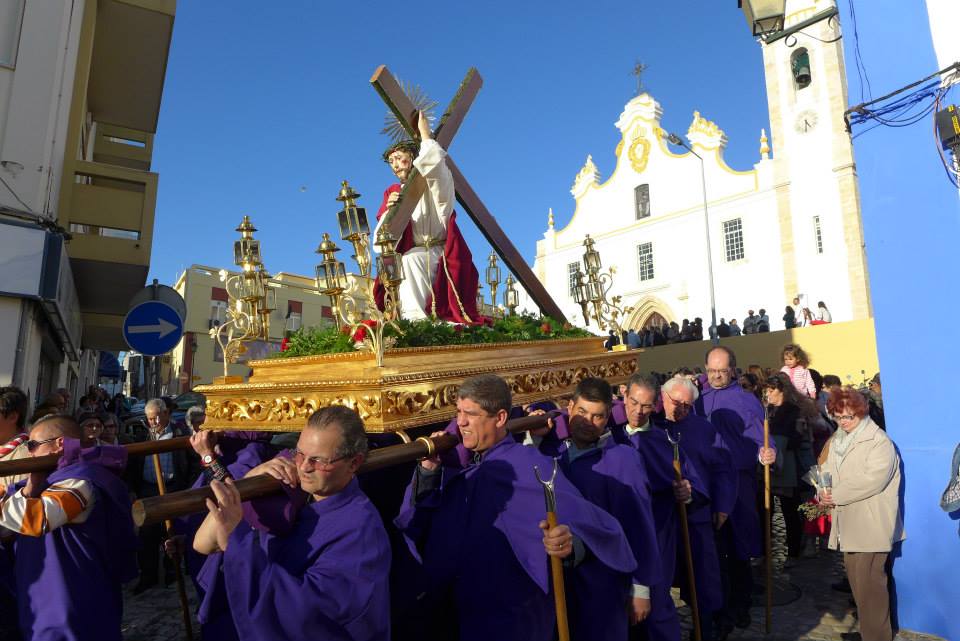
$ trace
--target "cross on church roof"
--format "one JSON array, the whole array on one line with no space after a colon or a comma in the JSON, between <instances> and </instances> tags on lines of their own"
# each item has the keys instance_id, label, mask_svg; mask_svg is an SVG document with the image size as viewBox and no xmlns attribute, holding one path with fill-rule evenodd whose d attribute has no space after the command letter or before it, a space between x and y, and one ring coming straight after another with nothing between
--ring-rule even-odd
<instances>
[{"instance_id":1,"label":"cross on church roof","mask_svg":"<svg viewBox=\"0 0 960 641\"><path fill-rule=\"evenodd\" d=\"M643 93L642 74L649 66L640 62L638 58L630 74L636 76L637 80L637 88L636 95L638 96Z\"/></svg>"}]
</instances>

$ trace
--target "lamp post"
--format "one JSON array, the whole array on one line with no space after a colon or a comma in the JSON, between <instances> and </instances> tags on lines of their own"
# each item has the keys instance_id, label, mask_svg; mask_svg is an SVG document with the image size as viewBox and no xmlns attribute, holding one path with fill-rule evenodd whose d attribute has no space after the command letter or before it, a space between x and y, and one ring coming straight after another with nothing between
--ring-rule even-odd
<instances>
[{"instance_id":1,"label":"lamp post","mask_svg":"<svg viewBox=\"0 0 960 641\"><path fill-rule=\"evenodd\" d=\"M785 29L786 0L738 0L738 7L742 9L753 35L760 38L766 45L792 36L807 27L824 20L835 19L838 14L837 6L832 6L812 16ZM793 46L796 42L795 37L792 43L787 41L787 46Z\"/></svg>"},{"instance_id":2,"label":"lamp post","mask_svg":"<svg viewBox=\"0 0 960 641\"><path fill-rule=\"evenodd\" d=\"M346 288L346 277L344 264L335 258L335 253L341 251L330 238L329 234L324 232L316 252L322 256L322 262L316 266L316 285L323 295L327 295L331 300L333 315L337 328L341 328L339 309L340 298Z\"/></svg>"},{"instance_id":3,"label":"lamp post","mask_svg":"<svg viewBox=\"0 0 960 641\"><path fill-rule=\"evenodd\" d=\"M497 254L492 250L488 258L488 265L486 269L486 276L487 282L491 289L491 304L495 310L497 303L497 287L501 280L501 272L497 260Z\"/></svg>"},{"instance_id":4,"label":"lamp post","mask_svg":"<svg viewBox=\"0 0 960 641\"><path fill-rule=\"evenodd\" d=\"M588 310L588 300L586 294L586 287L583 281L584 275L578 263L574 276L573 295L574 302L580 305L584 320L585 326L589 326L590 322L590 316Z\"/></svg>"},{"instance_id":5,"label":"lamp post","mask_svg":"<svg viewBox=\"0 0 960 641\"><path fill-rule=\"evenodd\" d=\"M625 332L620 323L620 318L633 311L632 307L621 308L621 296L617 295L610 298L607 296L611 288L615 269L611 267L607 272L601 273L602 261L599 253L595 247L595 241L587 234L583 243L585 248L582 262L586 270L586 282L582 282L584 275L578 267L574 275L576 280L574 291L574 300L582 306L585 324L589 325L590 310L588 306L592 305L593 309L592 313L599 329L603 330L608 329L615 332L621 338L621 343L613 348L617 351L626 350Z\"/></svg>"},{"instance_id":6,"label":"lamp post","mask_svg":"<svg viewBox=\"0 0 960 641\"><path fill-rule=\"evenodd\" d=\"M510 315L514 315L515 311L519 304L519 299L518 292L515 286L515 281L512 275L508 273L505 285L506 288L504 294L504 305L507 309Z\"/></svg>"},{"instance_id":7,"label":"lamp post","mask_svg":"<svg viewBox=\"0 0 960 641\"><path fill-rule=\"evenodd\" d=\"M703 158L696 152L682 139L671 132L668 136L669 142L675 145L682 146L699 159L701 167L701 178L705 229L706 247L707 266L711 314L711 326L709 331L713 344L719 344L719 337L717 331L717 327L714 280L713 270L708 205L705 178L705 164Z\"/></svg>"}]
</instances>

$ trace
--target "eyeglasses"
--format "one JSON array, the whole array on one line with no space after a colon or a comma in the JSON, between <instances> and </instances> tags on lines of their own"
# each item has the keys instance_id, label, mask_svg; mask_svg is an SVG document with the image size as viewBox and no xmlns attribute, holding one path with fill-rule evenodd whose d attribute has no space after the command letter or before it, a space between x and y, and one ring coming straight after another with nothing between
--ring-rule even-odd
<instances>
[{"instance_id":1,"label":"eyeglasses","mask_svg":"<svg viewBox=\"0 0 960 641\"><path fill-rule=\"evenodd\" d=\"M859 417L858 416L846 414L848 415L833 415L833 419L836 421L849 421Z\"/></svg>"},{"instance_id":2,"label":"eyeglasses","mask_svg":"<svg viewBox=\"0 0 960 641\"><path fill-rule=\"evenodd\" d=\"M693 405L690 403L688 403L684 401L675 399L671 397L668 395L666 395L673 403L679 406L684 407L690 407Z\"/></svg>"},{"instance_id":3,"label":"eyeglasses","mask_svg":"<svg viewBox=\"0 0 960 641\"><path fill-rule=\"evenodd\" d=\"M295 460L299 466L301 464L305 461L309 461L314 467L325 471L331 469L335 463L352 457L348 455L340 456L332 459L321 456L308 456L296 447L295 449Z\"/></svg>"},{"instance_id":4,"label":"eyeglasses","mask_svg":"<svg viewBox=\"0 0 960 641\"><path fill-rule=\"evenodd\" d=\"M39 447L45 444L55 441L61 437L55 437L47 439L38 441L32 440L28 440L26 444L28 452L32 453L36 451Z\"/></svg>"}]
</instances>

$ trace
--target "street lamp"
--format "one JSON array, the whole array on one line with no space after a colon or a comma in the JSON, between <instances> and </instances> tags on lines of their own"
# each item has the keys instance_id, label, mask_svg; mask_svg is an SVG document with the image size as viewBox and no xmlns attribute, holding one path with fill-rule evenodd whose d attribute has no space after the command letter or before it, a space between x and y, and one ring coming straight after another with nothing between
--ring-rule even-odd
<instances>
[{"instance_id":1,"label":"street lamp","mask_svg":"<svg viewBox=\"0 0 960 641\"><path fill-rule=\"evenodd\" d=\"M335 258L335 253L341 251L330 238L329 233L323 232L322 241L315 252L322 256L322 262L316 266L316 285L322 294L330 297L335 323L339 330L341 326L340 316L338 311L340 298L346 288L346 277L344 264Z\"/></svg>"},{"instance_id":2,"label":"street lamp","mask_svg":"<svg viewBox=\"0 0 960 641\"><path fill-rule=\"evenodd\" d=\"M718 345L719 339L717 332L717 325L714 282L712 259L708 205L705 178L705 164L703 158L696 152L682 139L674 133L670 133L667 138L671 144L683 147L699 159L701 166L701 176L706 245L707 267L711 313L711 324L710 333L712 342Z\"/></svg>"},{"instance_id":3,"label":"street lamp","mask_svg":"<svg viewBox=\"0 0 960 641\"><path fill-rule=\"evenodd\" d=\"M742 9L753 35L760 38L766 45L796 34L805 28L823 20L835 19L838 14L837 6L831 6L807 19L797 23L785 29L786 0L738 0L738 7ZM792 42L787 41L787 46L791 47L797 42L795 37Z\"/></svg>"}]
</instances>

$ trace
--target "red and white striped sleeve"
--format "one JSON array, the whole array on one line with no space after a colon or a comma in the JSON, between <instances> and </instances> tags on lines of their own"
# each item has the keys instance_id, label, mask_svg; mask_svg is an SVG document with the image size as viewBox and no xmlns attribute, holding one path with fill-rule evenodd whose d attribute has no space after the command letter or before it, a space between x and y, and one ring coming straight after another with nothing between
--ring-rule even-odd
<instances>
[{"instance_id":1,"label":"red and white striped sleeve","mask_svg":"<svg viewBox=\"0 0 960 641\"><path fill-rule=\"evenodd\" d=\"M68 523L80 523L85 521L93 507L95 497L92 484L85 480L77 479L64 479L46 488L38 498L29 498L23 495L23 489L3 498L0 504L0 526L23 535L38 537Z\"/></svg>"}]
</instances>

